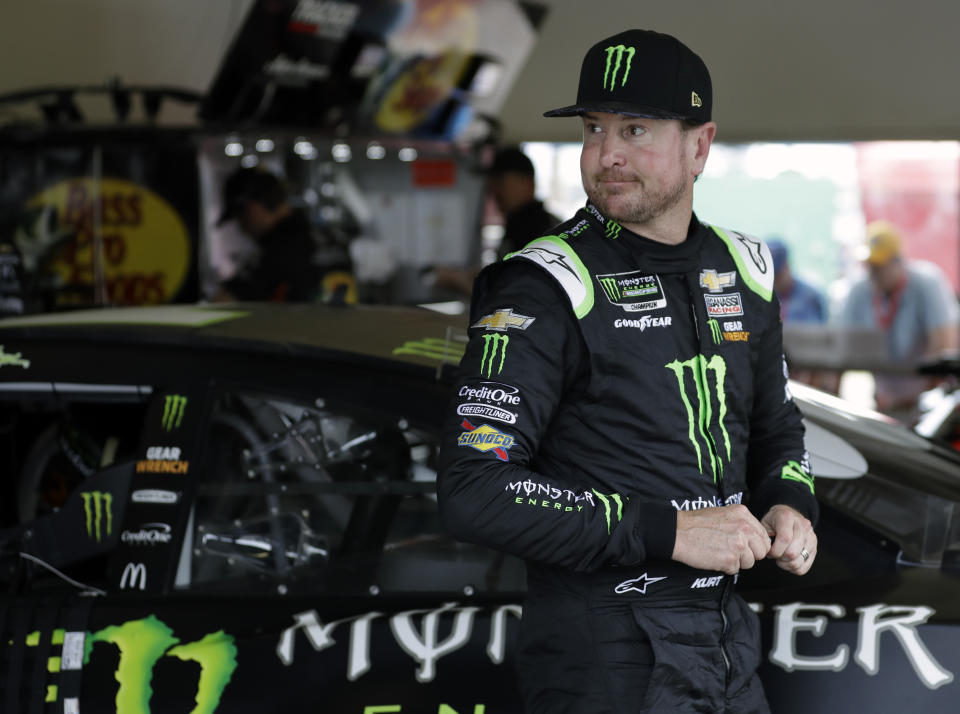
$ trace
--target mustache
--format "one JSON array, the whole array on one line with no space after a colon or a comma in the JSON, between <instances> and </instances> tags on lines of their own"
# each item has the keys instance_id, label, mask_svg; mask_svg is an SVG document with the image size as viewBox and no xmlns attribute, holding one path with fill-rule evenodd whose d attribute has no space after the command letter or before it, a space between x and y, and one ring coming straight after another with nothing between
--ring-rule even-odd
<instances>
[{"instance_id":1,"label":"mustache","mask_svg":"<svg viewBox=\"0 0 960 714\"><path fill-rule=\"evenodd\" d=\"M640 180L636 174L628 174L618 171L606 171L594 174L593 178L595 182L599 183L604 182L632 182Z\"/></svg>"}]
</instances>

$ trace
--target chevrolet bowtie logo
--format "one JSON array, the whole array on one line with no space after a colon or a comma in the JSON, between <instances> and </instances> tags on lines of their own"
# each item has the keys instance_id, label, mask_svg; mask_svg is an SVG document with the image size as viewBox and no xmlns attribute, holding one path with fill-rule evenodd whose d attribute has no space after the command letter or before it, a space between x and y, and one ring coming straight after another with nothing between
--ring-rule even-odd
<instances>
[{"instance_id":1,"label":"chevrolet bowtie logo","mask_svg":"<svg viewBox=\"0 0 960 714\"><path fill-rule=\"evenodd\" d=\"M522 330L527 329L535 320L535 318L514 313L512 308L498 309L492 314L483 317L471 327L504 332L511 328L516 328Z\"/></svg>"},{"instance_id":2,"label":"chevrolet bowtie logo","mask_svg":"<svg viewBox=\"0 0 960 714\"><path fill-rule=\"evenodd\" d=\"M706 288L713 293L722 292L723 289L733 287L736 281L736 271L720 273L713 269L705 269L700 274L699 279L700 287Z\"/></svg>"},{"instance_id":3,"label":"chevrolet bowtie logo","mask_svg":"<svg viewBox=\"0 0 960 714\"><path fill-rule=\"evenodd\" d=\"M616 586L615 591L618 594L624 594L630 591L634 591L645 595L647 586L653 583L666 579L666 576L654 577L648 577L646 572L637 578L622 582Z\"/></svg>"}]
</instances>

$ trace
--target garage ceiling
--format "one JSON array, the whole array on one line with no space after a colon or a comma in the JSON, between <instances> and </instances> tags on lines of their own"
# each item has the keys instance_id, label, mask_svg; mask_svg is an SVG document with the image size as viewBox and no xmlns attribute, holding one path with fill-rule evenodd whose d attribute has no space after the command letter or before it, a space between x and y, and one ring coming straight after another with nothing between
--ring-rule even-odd
<instances>
[{"instance_id":1,"label":"garage ceiling","mask_svg":"<svg viewBox=\"0 0 960 714\"><path fill-rule=\"evenodd\" d=\"M915 0L909 3L871 0L806 0L800 4L765 0L692 0L654 3L635 0L541 0L549 9L538 41L501 111L505 138L512 140L578 140L580 123L575 119L544 119L541 111L573 101L582 54L594 41L632 26L650 28L677 35L703 57L712 71L715 89L714 111L721 141L789 140L955 139L960 125L960 93L957 88L960 53L956 27L960 27L960 3L931 0ZM0 94L47 85L72 84L99 85L118 75L126 84L163 84L205 92L252 0L10 0L0 8L0 42L5 60L0 64ZM192 116L192 107L183 107L183 117Z\"/></svg>"}]
</instances>

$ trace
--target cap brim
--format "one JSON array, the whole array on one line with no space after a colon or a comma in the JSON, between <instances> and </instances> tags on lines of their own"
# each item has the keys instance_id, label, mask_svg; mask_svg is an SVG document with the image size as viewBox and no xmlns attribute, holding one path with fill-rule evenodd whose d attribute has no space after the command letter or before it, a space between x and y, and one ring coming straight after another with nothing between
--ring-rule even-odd
<instances>
[{"instance_id":1,"label":"cap brim","mask_svg":"<svg viewBox=\"0 0 960 714\"><path fill-rule=\"evenodd\" d=\"M670 119L685 120L693 117L678 114L657 108L621 102L601 102L599 103L586 103L572 105L544 112L543 117L565 117L581 115L588 113L610 113L641 118L662 119Z\"/></svg>"}]
</instances>

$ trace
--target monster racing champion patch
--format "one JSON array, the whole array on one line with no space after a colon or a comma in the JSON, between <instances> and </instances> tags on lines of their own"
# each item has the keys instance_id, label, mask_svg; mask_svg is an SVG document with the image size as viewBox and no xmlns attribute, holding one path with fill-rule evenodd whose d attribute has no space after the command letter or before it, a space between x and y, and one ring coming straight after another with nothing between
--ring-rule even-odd
<instances>
[{"instance_id":1,"label":"monster racing champion patch","mask_svg":"<svg viewBox=\"0 0 960 714\"><path fill-rule=\"evenodd\" d=\"M619 306L628 312L635 312L661 309L666 307L667 301L658 276L654 275L645 275L638 271L610 274L599 274L595 276L608 300L611 304Z\"/></svg>"},{"instance_id":2,"label":"monster racing champion patch","mask_svg":"<svg viewBox=\"0 0 960 714\"><path fill-rule=\"evenodd\" d=\"M515 443L514 437L486 424L476 427L465 419L460 425L466 431L458 437L458 446L466 446L482 452L492 451L498 459L505 462L510 460L507 452Z\"/></svg>"}]
</instances>

